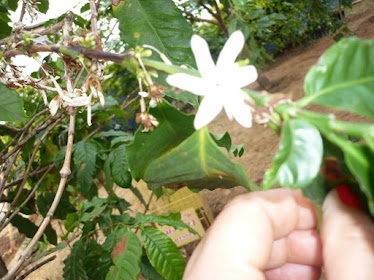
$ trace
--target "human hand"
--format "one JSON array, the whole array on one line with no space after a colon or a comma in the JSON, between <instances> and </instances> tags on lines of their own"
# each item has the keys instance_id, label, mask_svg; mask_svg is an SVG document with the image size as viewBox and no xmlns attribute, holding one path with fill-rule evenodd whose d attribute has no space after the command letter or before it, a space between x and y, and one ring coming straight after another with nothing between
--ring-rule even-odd
<instances>
[{"instance_id":1,"label":"human hand","mask_svg":"<svg viewBox=\"0 0 374 280\"><path fill-rule=\"evenodd\" d=\"M313 207L310 201L303 197L301 191L293 191L285 189L277 189L269 191L244 194L238 197L228 204L219 216L193 254L187 266L184 279L189 280L249 279L253 280L268 279L287 280L298 279L308 280L319 279L323 255L327 279L331 280L358 279L372 279L374 274L374 225L365 213L347 206L340 201L335 191L330 192L324 203L323 210L323 220L321 238L315 232L317 222Z\"/></svg>"},{"instance_id":2,"label":"human hand","mask_svg":"<svg viewBox=\"0 0 374 280\"><path fill-rule=\"evenodd\" d=\"M249 279L253 280L268 279L286 280L296 279L311 280L318 279L321 273L322 257L322 248L320 238L315 232L317 225L317 220L312 203L302 196L301 191L293 191L286 189L276 189L268 191L244 194L232 200L219 215L193 254L186 268L184 280L207 280L211 279L218 280L222 279L226 280Z\"/></svg>"}]
</instances>

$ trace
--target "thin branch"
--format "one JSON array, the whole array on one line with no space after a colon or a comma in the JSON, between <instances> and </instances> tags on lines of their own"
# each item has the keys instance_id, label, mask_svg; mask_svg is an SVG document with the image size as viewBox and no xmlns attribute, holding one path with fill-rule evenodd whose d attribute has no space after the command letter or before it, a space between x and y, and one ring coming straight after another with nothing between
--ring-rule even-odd
<instances>
[{"instance_id":1,"label":"thin branch","mask_svg":"<svg viewBox=\"0 0 374 280\"><path fill-rule=\"evenodd\" d=\"M19 149L12 157L7 165L7 167L3 175L3 177L0 186L0 196L1 198L5 189L5 184L7 181L8 177L11 172L13 166L17 158L20 151Z\"/></svg>"},{"instance_id":2,"label":"thin branch","mask_svg":"<svg viewBox=\"0 0 374 280\"><path fill-rule=\"evenodd\" d=\"M218 26L220 26L218 22L217 21L205 19L199 18L195 16L191 13L184 11L185 15L186 13L187 19L188 19L192 21L204 22L212 24Z\"/></svg>"},{"instance_id":3,"label":"thin branch","mask_svg":"<svg viewBox=\"0 0 374 280\"><path fill-rule=\"evenodd\" d=\"M36 265L32 268L26 272L18 278L16 279L18 280L22 280L24 279L33 272L35 271L44 265L54 260L55 258L56 260L56 255L53 256L47 259Z\"/></svg>"},{"instance_id":4,"label":"thin branch","mask_svg":"<svg viewBox=\"0 0 374 280\"><path fill-rule=\"evenodd\" d=\"M134 54L119 54L95 50L85 49L78 45L76 46L71 46L67 47L55 45L36 45L38 46L33 46L28 50L28 54L36 53L41 52L51 52L63 54L68 55L74 58L81 54L88 58L95 58L118 63L122 63L126 57L132 57ZM12 49L14 50L5 51L4 54L7 57L11 57L21 55L25 55L24 51L16 49Z\"/></svg>"},{"instance_id":5,"label":"thin branch","mask_svg":"<svg viewBox=\"0 0 374 280\"><path fill-rule=\"evenodd\" d=\"M19 21L20 22L22 22L26 11L26 7L27 3L26 0L23 0L23 2L20 16Z\"/></svg>"},{"instance_id":6,"label":"thin branch","mask_svg":"<svg viewBox=\"0 0 374 280\"><path fill-rule=\"evenodd\" d=\"M49 111L48 109L44 109L33 116L33 117L19 132L13 139L13 140L9 142L5 148L0 152L0 164L4 162L5 160L3 161L1 160L4 154L8 152L9 147L13 145L22 134L25 130L26 133L36 119L37 118L42 115Z\"/></svg>"},{"instance_id":7,"label":"thin branch","mask_svg":"<svg viewBox=\"0 0 374 280\"><path fill-rule=\"evenodd\" d=\"M39 32L31 32L31 34L32 34L36 37L52 34L54 34L61 30L63 25L64 21L61 21L61 22L49 26L43 30ZM13 42L17 42L23 39L23 34L14 34L10 36L0 40L0 45L4 45L8 44L9 41ZM25 30L27 30L30 28L26 27L25 26Z\"/></svg>"},{"instance_id":8,"label":"thin branch","mask_svg":"<svg viewBox=\"0 0 374 280\"><path fill-rule=\"evenodd\" d=\"M44 172L51 167L53 168L54 167L54 163L52 163L42 168L38 169L34 171L28 175L28 178L31 178L40 174ZM6 184L4 189L6 189L13 186L17 185L23 181L23 176L22 178L15 180L7 185Z\"/></svg>"},{"instance_id":9,"label":"thin branch","mask_svg":"<svg viewBox=\"0 0 374 280\"><path fill-rule=\"evenodd\" d=\"M216 0L213 0L213 5L215 6L216 12L216 17L215 17L219 23L219 24L225 35L227 38L229 35L228 29L227 27L223 20L222 15L217 2Z\"/></svg>"},{"instance_id":10,"label":"thin branch","mask_svg":"<svg viewBox=\"0 0 374 280\"><path fill-rule=\"evenodd\" d=\"M115 23L111 29L105 40L105 44L107 42L114 29L119 22L118 18Z\"/></svg>"},{"instance_id":11,"label":"thin branch","mask_svg":"<svg viewBox=\"0 0 374 280\"><path fill-rule=\"evenodd\" d=\"M62 117L56 120L54 124L51 125L38 141L34 148L33 152L29 160L29 163L24 175L22 182L18 190L16 195L13 200L5 216L1 222L0 223L1 229L5 228L5 227L14 216L14 212L11 217L5 222L6 218L8 217L19 198L22 192L24 185L25 185L33 163L40 146L49 134L60 122L65 116L63 114ZM36 189L37 189L44 178L47 174L53 167L49 167L41 179L35 187L33 192L35 193ZM24 201L27 203L31 196L30 196ZM19 208L20 210L25 204L24 202Z\"/></svg>"},{"instance_id":12,"label":"thin branch","mask_svg":"<svg viewBox=\"0 0 374 280\"><path fill-rule=\"evenodd\" d=\"M51 119L49 115L44 121L37 125L37 127L32 131L23 139L16 144L10 152L9 152L5 155L1 157L0 158L0 164L2 164L8 158L23 147L27 142L39 133L45 129L53 122L57 119L59 119L65 112L62 111L58 113L53 117Z\"/></svg>"},{"instance_id":13,"label":"thin branch","mask_svg":"<svg viewBox=\"0 0 374 280\"><path fill-rule=\"evenodd\" d=\"M44 232L50 221L61 199L67 180L67 179L71 172L70 165L72 153L73 144L75 128L76 108L70 107L68 109L70 117L69 127L68 132L68 139L66 152L65 156L65 160L62 168L60 171L61 178L59 186L56 195L52 204L46 216L40 226L38 230L26 248L21 254L16 264L11 268L6 276L1 280L8 280L13 279L14 276L26 260L30 258L33 249L37 243Z\"/></svg>"},{"instance_id":14,"label":"thin branch","mask_svg":"<svg viewBox=\"0 0 374 280\"><path fill-rule=\"evenodd\" d=\"M5 216L3 220L4 222L1 226L0 231L2 231L9 223L14 217L14 216L18 214L23 207L29 202L32 197L34 197L36 191L40 186L46 176L52 168L49 168L43 175L39 180L32 190L28 195L24 202L16 209L6 221L5 220L6 217ZM11 209L8 210L7 214L10 213ZM14 202L13 200L13 202L12 205Z\"/></svg>"},{"instance_id":15,"label":"thin branch","mask_svg":"<svg viewBox=\"0 0 374 280\"><path fill-rule=\"evenodd\" d=\"M0 128L2 127L9 130L13 132L15 132L19 133L21 130L21 129L14 127L9 126L2 124L0 124Z\"/></svg>"}]
</instances>

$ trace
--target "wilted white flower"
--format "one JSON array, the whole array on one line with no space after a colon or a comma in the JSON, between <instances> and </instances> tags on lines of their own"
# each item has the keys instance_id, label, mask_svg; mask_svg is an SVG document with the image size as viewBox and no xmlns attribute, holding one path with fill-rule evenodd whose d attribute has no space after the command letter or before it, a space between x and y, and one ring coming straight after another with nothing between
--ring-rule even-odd
<instances>
[{"instance_id":1,"label":"wilted white flower","mask_svg":"<svg viewBox=\"0 0 374 280\"><path fill-rule=\"evenodd\" d=\"M195 128L199 129L212 121L221 111L224 108L230 120L234 118L243 126L248 128L252 126L252 118L251 109L248 103L251 101L248 95L240 89L256 81L258 75L255 67L251 65L242 67L235 63L235 61L242 49L245 41L241 31L236 31L230 37L224 46L215 65L211 56L207 42L201 37L194 35L191 40L191 47L194 54L197 66L200 73L201 77L194 76L182 73L171 75L167 78L167 82L171 85L204 97L195 118L194 123Z\"/></svg>"}]
</instances>

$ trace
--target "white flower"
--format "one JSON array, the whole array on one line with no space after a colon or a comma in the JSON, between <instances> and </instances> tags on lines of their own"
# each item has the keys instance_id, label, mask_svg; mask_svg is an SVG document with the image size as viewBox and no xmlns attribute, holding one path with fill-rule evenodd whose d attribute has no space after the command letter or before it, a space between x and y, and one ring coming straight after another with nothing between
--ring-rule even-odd
<instances>
[{"instance_id":1,"label":"white flower","mask_svg":"<svg viewBox=\"0 0 374 280\"><path fill-rule=\"evenodd\" d=\"M204 97L195 118L194 123L195 129L199 129L212 121L221 111L224 108L230 120L234 118L243 126L248 128L252 126L252 117L250 105L244 101L251 101L248 95L240 89L254 82L257 78L257 72L255 67L251 65L242 67L235 63L236 59L244 45L244 37L241 31L236 31L230 37L224 46L215 65L210 53L208 44L204 39L194 34L191 40L191 47L195 57L196 63L202 77L198 77L182 73L172 75L167 78L167 82L171 85Z\"/></svg>"}]
</instances>

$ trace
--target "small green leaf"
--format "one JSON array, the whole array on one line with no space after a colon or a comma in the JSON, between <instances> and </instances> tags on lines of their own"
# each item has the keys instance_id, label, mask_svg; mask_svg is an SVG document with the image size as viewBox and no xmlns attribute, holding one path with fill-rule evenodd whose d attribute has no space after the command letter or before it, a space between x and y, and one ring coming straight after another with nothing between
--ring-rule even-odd
<instances>
[{"instance_id":1,"label":"small green leaf","mask_svg":"<svg viewBox=\"0 0 374 280\"><path fill-rule=\"evenodd\" d=\"M119 186L123 188L129 188L131 185L132 178L130 173L129 171L129 167L126 158L126 146L124 145L120 145L114 152L114 159L111 167L112 177L115 183Z\"/></svg>"},{"instance_id":2,"label":"small green leaf","mask_svg":"<svg viewBox=\"0 0 374 280\"><path fill-rule=\"evenodd\" d=\"M18 229L19 233L24 234L29 238L35 237L34 236L38 229L38 227L28 219L25 218L20 215L17 215L13 217L11 221L11 224Z\"/></svg>"},{"instance_id":3,"label":"small green leaf","mask_svg":"<svg viewBox=\"0 0 374 280\"><path fill-rule=\"evenodd\" d=\"M142 230L141 234L141 238L143 242L149 260L158 273L160 273L167 280L181 280L183 276L185 265L185 261L183 257L174 242L165 234L159 230L147 227Z\"/></svg>"},{"instance_id":4,"label":"small green leaf","mask_svg":"<svg viewBox=\"0 0 374 280\"><path fill-rule=\"evenodd\" d=\"M179 212L175 212L169 213L162 215L145 215L139 212L137 212L135 220L135 224L139 225L140 224L156 223L160 225L160 226L167 225L174 227L175 229L182 230L186 228L188 228L188 229L191 233L198 234L196 231L189 226L184 223L181 219L181 215Z\"/></svg>"},{"instance_id":5,"label":"small green leaf","mask_svg":"<svg viewBox=\"0 0 374 280\"><path fill-rule=\"evenodd\" d=\"M217 134L210 132L210 134L215 142L221 147L224 147L230 153L234 154L234 156L238 156L241 157L244 153L244 144L236 145L232 145L231 143L231 139L230 135L226 132L225 134Z\"/></svg>"},{"instance_id":6,"label":"small green leaf","mask_svg":"<svg viewBox=\"0 0 374 280\"><path fill-rule=\"evenodd\" d=\"M358 38L344 38L332 47L320 58L319 63L311 68L305 78L304 85L304 89L306 93L306 97L297 102L298 106L304 106L312 102L322 105L344 110L350 111L354 113L374 118L374 64L372 63L374 56L374 40L362 40Z\"/></svg>"},{"instance_id":7,"label":"small green leaf","mask_svg":"<svg viewBox=\"0 0 374 280\"><path fill-rule=\"evenodd\" d=\"M323 145L321 136L316 128L310 124L306 122L298 120L289 120L284 122L279 150L273 160L273 164L272 169L268 170L265 174L263 185L266 188L271 188L278 182L281 187L302 188L310 184L317 175L319 171L322 160L323 150Z\"/></svg>"},{"instance_id":8,"label":"small green leaf","mask_svg":"<svg viewBox=\"0 0 374 280\"><path fill-rule=\"evenodd\" d=\"M303 195L308 198L315 203L317 203L322 204L326 196L331 189L331 188L326 181L323 176L319 173L315 179L307 186L303 188Z\"/></svg>"},{"instance_id":9,"label":"small green leaf","mask_svg":"<svg viewBox=\"0 0 374 280\"><path fill-rule=\"evenodd\" d=\"M86 272L83 267L83 263L86 256L85 255L85 249L82 240L77 240L79 241L75 242L71 250L70 254L66 259L65 257L64 263L65 265L63 271L63 275L64 279L73 280L83 280L88 279Z\"/></svg>"},{"instance_id":10,"label":"small green leaf","mask_svg":"<svg viewBox=\"0 0 374 280\"><path fill-rule=\"evenodd\" d=\"M37 6L40 12L46 14L49 8L49 0L38 0L39 4Z\"/></svg>"},{"instance_id":11,"label":"small green leaf","mask_svg":"<svg viewBox=\"0 0 374 280\"><path fill-rule=\"evenodd\" d=\"M142 248L140 244L139 240L135 233L128 231L121 239L121 240L115 247L112 253L114 264L110 269L105 279L108 280L137 280L140 272L140 265L142 254Z\"/></svg>"},{"instance_id":12,"label":"small green leaf","mask_svg":"<svg viewBox=\"0 0 374 280\"><path fill-rule=\"evenodd\" d=\"M13 90L8 89L3 83L0 83L0 121L20 121L24 120L26 116L23 109L23 101L21 97Z\"/></svg>"}]
</instances>

